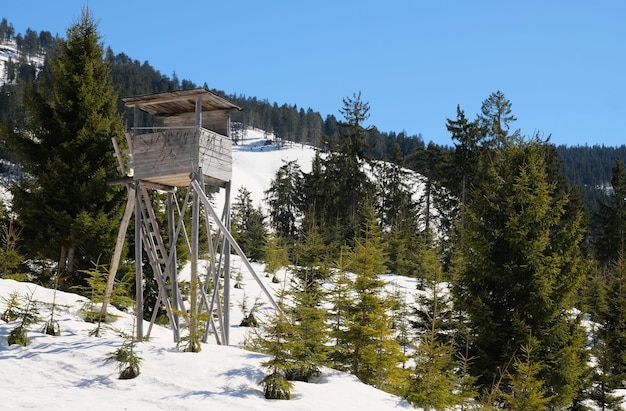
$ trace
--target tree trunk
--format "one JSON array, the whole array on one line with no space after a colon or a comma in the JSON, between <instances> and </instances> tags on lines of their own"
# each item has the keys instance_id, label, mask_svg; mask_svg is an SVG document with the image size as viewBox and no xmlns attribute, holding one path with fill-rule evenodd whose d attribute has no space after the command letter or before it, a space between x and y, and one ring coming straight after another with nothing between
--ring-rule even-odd
<instances>
[{"instance_id":1,"label":"tree trunk","mask_svg":"<svg viewBox=\"0 0 626 411\"><path fill-rule=\"evenodd\" d=\"M58 264L57 271L57 275L59 275L63 272L65 271L66 265L66 250L64 246L62 246L61 249Z\"/></svg>"}]
</instances>

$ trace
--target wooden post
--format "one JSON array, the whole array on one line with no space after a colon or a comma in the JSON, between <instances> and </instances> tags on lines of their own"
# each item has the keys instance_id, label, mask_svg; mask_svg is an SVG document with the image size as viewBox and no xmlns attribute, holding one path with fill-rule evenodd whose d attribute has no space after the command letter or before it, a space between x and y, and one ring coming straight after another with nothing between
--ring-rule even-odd
<instances>
[{"instance_id":1,"label":"wooden post","mask_svg":"<svg viewBox=\"0 0 626 411\"><path fill-rule=\"evenodd\" d=\"M224 236L224 245L222 248L222 252L224 256L224 303L224 342L225 345L229 345L230 315L230 276L231 272L230 259L230 241ZM224 225L230 232L230 197L231 183L229 180L225 185L224 220Z\"/></svg>"},{"instance_id":2,"label":"wooden post","mask_svg":"<svg viewBox=\"0 0 626 411\"><path fill-rule=\"evenodd\" d=\"M122 221L119 229L113 256L111 261L107 283L101 311L102 318L105 318L108 307L114 286L114 283L122 252L125 238L128 228L135 206L136 197L134 188L130 185L127 186L128 197Z\"/></svg>"},{"instance_id":3,"label":"wooden post","mask_svg":"<svg viewBox=\"0 0 626 411\"><path fill-rule=\"evenodd\" d=\"M227 238L231 245L235 250L248 270L252 275L261 289L277 312L281 312L281 309L274 299L272 295L254 270L247 257L230 232L220 220L212 207L210 201L203 192L196 176L191 181L190 185L193 187L194 194L199 193L199 198L214 220L214 221L218 227Z\"/></svg>"},{"instance_id":4,"label":"wooden post","mask_svg":"<svg viewBox=\"0 0 626 411\"><path fill-rule=\"evenodd\" d=\"M202 125L202 100L199 96L196 101L195 113L196 115L196 126L201 127Z\"/></svg>"},{"instance_id":5,"label":"wooden post","mask_svg":"<svg viewBox=\"0 0 626 411\"><path fill-rule=\"evenodd\" d=\"M174 341L177 342L180 340L179 316L177 314L181 308L179 298L179 294L177 274L176 236L176 229L174 207L174 195L173 191L169 191L167 197L168 222L170 257L169 255L170 267L170 275L172 299L172 307L174 311L171 315L176 326L174 328Z\"/></svg>"},{"instance_id":6,"label":"wooden post","mask_svg":"<svg viewBox=\"0 0 626 411\"><path fill-rule=\"evenodd\" d=\"M143 252L141 236L142 236L142 206L141 191L139 185L139 181L135 181L134 185L135 193L135 267L136 303L136 333L138 338L143 338L143 279L142 256ZM134 106L133 131L136 134L139 126L139 119L140 111L138 106Z\"/></svg>"},{"instance_id":7,"label":"wooden post","mask_svg":"<svg viewBox=\"0 0 626 411\"><path fill-rule=\"evenodd\" d=\"M135 204L135 265L136 305L136 330L137 338L143 338L143 280L142 257L143 252L142 241L142 202L141 191L139 188L139 181L135 181L135 193L136 197Z\"/></svg>"}]
</instances>

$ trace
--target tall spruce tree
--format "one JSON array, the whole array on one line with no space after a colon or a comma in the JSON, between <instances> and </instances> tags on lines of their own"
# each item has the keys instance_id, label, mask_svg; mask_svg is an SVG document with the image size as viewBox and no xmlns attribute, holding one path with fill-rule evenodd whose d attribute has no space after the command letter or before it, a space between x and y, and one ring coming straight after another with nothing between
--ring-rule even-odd
<instances>
[{"instance_id":1,"label":"tall spruce tree","mask_svg":"<svg viewBox=\"0 0 626 411\"><path fill-rule=\"evenodd\" d=\"M289 308L290 316L293 320L290 345L291 349L292 363L286 375L289 380L309 381L321 374L321 366L326 364L328 353L327 343L329 339L328 312L323 306L326 300L323 285L328 279L330 274L326 264L327 250L323 243L316 226L312 225L305 237L303 242L297 243L294 252L296 262L287 298L291 301Z\"/></svg>"},{"instance_id":2,"label":"tall spruce tree","mask_svg":"<svg viewBox=\"0 0 626 411\"><path fill-rule=\"evenodd\" d=\"M363 202L365 198L371 198L373 188L364 168L368 159L366 155L367 149L366 139L367 133L364 123L369 117L369 104L361 100L361 94L357 93L351 98L343 98L343 108L339 111L344 115L345 121L340 123L340 135L325 136L325 146L328 151L323 157L316 156L311 173L305 177L306 203L310 206L314 206L315 219L328 240L340 245L346 242L351 245L363 222Z\"/></svg>"},{"instance_id":3,"label":"tall spruce tree","mask_svg":"<svg viewBox=\"0 0 626 411\"><path fill-rule=\"evenodd\" d=\"M413 356L415 365L411 373L406 396L407 400L416 406L429 410L447 409L467 399L457 397L457 388L461 383L461 378L454 373L457 366L453 336L449 331L452 304L447 294L443 289L442 264L439 260L434 247L425 247L421 254L422 266L422 279L417 300L416 313L414 325L418 333L415 352Z\"/></svg>"},{"instance_id":4,"label":"tall spruce tree","mask_svg":"<svg viewBox=\"0 0 626 411\"><path fill-rule=\"evenodd\" d=\"M512 104L500 90L490 94L488 98L484 100L481 106L481 114L479 114L477 121L481 136L481 145L487 147L499 147L507 145L510 139L509 136L510 123L518 120L512 113Z\"/></svg>"},{"instance_id":5,"label":"tall spruce tree","mask_svg":"<svg viewBox=\"0 0 626 411\"><path fill-rule=\"evenodd\" d=\"M615 164L611 181L612 193L609 199L608 203L601 204L598 217L600 224L595 242L595 254L602 267L603 266L609 265L620 257L626 249L626 169L622 161L618 159Z\"/></svg>"},{"instance_id":6,"label":"tall spruce tree","mask_svg":"<svg viewBox=\"0 0 626 411\"><path fill-rule=\"evenodd\" d=\"M577 289L581 283L584 273L581 257L581 244L584 237L580 213L574 216L566 216L567 194L557 191L557 183L546 171L546 151L537 137L529 141L512 136L486 155L481 156L483 176L472 195L472 202L467 206L461 241L465 264L455 290L462 309L466 310L474 335L474 373L481 376L482 386L488 386L511 359L530 333L537 338L536 360L542 367L537 377L542 380L552 406L559 407L571 404L581 387L581 378L586 368L585 339L578 319L572 312Z\"/></svg>"},{"instance_id":7,"label":"tall spruce tree","mask_svg":"<svg viewBox=\"0 0 626 411\"><path fill-rule=\"evenodd\" d=\"M601 288L601 292L596 293L597 297L603 297L603 301L595 301L595 312L592 318L599 325L596 331L595 346L596 355L598 359L596 377L599 377L597 383L612 389L623 388L626 380L626 255L620 254L610 266L602 268L603 278L601 283L596 285Z\"/></svg>"},{"instance_id":8,"label":"tall spruce tree","mask_svg":"<svg viewBox=\"0 0 626 411\"><path fill-rule=\"evenodd\" d=\"M383 294L385 283L378 275L386 271L385 264L386 258L382 244L380 230L376 224L373 211L370 206L368 218L353 250L347 254L347 269L356 275L351 287L355 297L352 305L345 307L345 323L337 336L338 344L341 350L338 357L340 367L348 370L365 383L381 389L393 392L401 380L401 370L397 367L404 359L398 342L391 327L392 320L389 314L394 302L388 296Z\"/></svg>"},{"instance_id":9,"label":"tall spruce tree","mask_svg":"<svg viewBox=\"0 0 626 411\"><path fill-rule=\"evenodd\" d=\"M269 207L269 215L271 224L279 236L288 239L295 239L299 231L299 223L304 211L303 198L303 176L299 164L295 161L283 162L282 166L277 170L275 179L271 181L269 189L265 191L265 199Z\"/></svg>"},{"instance_id":10,"label":"tall spruce tree","mask_svg":"<svg viewBox=\"0 0 626 411\"><path fill-rule=\"evenodd\" d=\"M392 162L375 162L373 169L376 174L375 182L376 186L376 199L375 204L377 216L384 233L383 235L388 255L388 269L392 272L400 275L413 276L418 263L417 258L421 244L419 230L419 220L418 203L413 198L413 188L411 184L410 171L403 167L404 163L399 147L396 143Z\"/></svg>"},{"instance_id":11,"label":"tall spruce tree","mask_svg":"<svg viewBox=\"0 0 626 411\"><path fill-rule=\"evenodd\" d=\"M463 110L457 105L457 116L456 120L447 119L446 127L451 134L451 138L458 141L455 145L455 149L454 156L458 174L460 174L460 187L458 187L458 197L462 206L467 205L469 190L473 176L476 172L479 130L476 122L472 122L467 119Z\"/></svg>"},{"instance_id":12,"label":"tall spruce tree","mask_svg":"<svg viewBox=\"0 0 626 411\"><path fill-rule=\"evenodd\" d=\"M29 113L28 126L10 136L11 150L23 164L26 178L12 186L14 210L22 227L22 236L31 256L47 258L58 262L58 271L70 273L67 285L82 283L80 270L88 269L92 261L110 258L125 194L121 189L107 186L107 180L119 176L110 140L114 138L123 143L123 125L121 117L116 111L117 97L109 78L109 68L103 58L104 53L95 21L88 8L84 8L78 21L67 30L67 39L58 41L54 50L48 57L49 71L45 70L40 74L35 86L26 93L24 103Z\"/></svg>"}]
</instances>

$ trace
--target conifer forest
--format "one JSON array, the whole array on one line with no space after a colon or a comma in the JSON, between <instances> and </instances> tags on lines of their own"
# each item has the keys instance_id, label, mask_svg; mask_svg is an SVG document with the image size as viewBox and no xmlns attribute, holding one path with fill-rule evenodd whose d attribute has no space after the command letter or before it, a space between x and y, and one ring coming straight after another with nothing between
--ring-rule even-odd
<instances>
[{"instance_id":1,"label":"conifer forest","mask_svg":"<svg viewBox=\"0 0 626 411\"><path fill-rule=\"evenodd\" d=\"M245 348L270 354L263 386L267 397L289 399L291 381L307 381L320 375L322 365L354 374L360 381L396 395L425 410L469 409L548 410L619 409L619 390L626 389L626 295L621 292L626 286L626 146L555 146L539 135L528 135L516 128L512 102L499 90L485 97L479 113L466 113L460 105L446 117L450 146L424 142L421 136L366 127L370 106L358 91L337 103L339 116L323 117L313 109L279 104L259 98L211 90L243 109L231 114L233 144L238 144L246 128L263 129L272 145L291 141L316 148L310 172L303 172L297 162L283 162L264 194L264 208L253 203L245 187L232 194L232 235L251 260L265 263L270 271L289 267L289 286L279 298L281 310ZM0 23L0 45L15 44L19 57L0 67L5 83L0 86L0 167L12 201L0 210L0 277L24 280L90 297L103 287L103 265L111 261L127 195L124 186L108 184L120 175L110 140L125 144L125 133L135 121L133 111L125 108L120 98L204 87L161 72L123 53L104 48L94 17L86 11L61 39L45 31L17 33L5 18ZM118 270L112 304L130 307L135 290L133 280L134 248L130 237ZM416 279L420 298L408 304L400 296L385 292L379 275L391 273ZM155 305L159 293L147 263L145 299L157 307L138 314L147 318L164 315L166 307ZM140 364L132 354L134 340L130 337L123 353L130 362L121 371L138 373ZM145 127L157 124L155 117L143 116L138 122ZM189 258L180 239L178 259ZM189 349L198 348L190 335Z\"/></svg>"}]
</instances>

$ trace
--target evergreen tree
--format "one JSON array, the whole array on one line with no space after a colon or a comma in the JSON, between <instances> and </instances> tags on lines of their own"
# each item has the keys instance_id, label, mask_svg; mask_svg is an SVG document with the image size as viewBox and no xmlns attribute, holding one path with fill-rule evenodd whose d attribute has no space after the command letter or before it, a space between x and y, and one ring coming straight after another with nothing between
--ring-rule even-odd
<instances>
[{"instance_id":1,"label":"evergreen tree","mask_svg":"<svg viewBox=\"0 0 626 411\"><path fill-rule=\"evenodd\" d=\"M271 356L271 358L261 363L261 366L269 370L269 374L264 377L260 384L263 386L265 399L278 399L287 400L291 398L291 390L294 384L287 380L286 373L289 371L292 360L288 342L287 341L288 336L291 332L291 325L288 319L282 311L276 311L270 319L270 324L264 328L264 335L259 336L256 342L260 346L261 350ZM280 294L279 305L283 311L285 292L283 288Z\"/></svg>"},{"instance_id":2,"label":"evergreen tree","mask_svg":"<svg viewBox=\"0 0 626 411\"><path fill-rule=\"evenodd\" d=\"M393 391L393 387L398 387L402 372L397 366L404 360L399 345L394 337L389 311L393 305L390 298L382 294L385 284L378 276L385 271L385 256L379 229L375 222L372 209L370 207L370 215L360 237L356 241L355 247L347 256L347 269L356 275L351 289L355 294L355 300L353 304L345 308L345 321L338 337L338 344L341 348L340 365L352 373L365 383L387 391Z\"/></svg>"},{"instance_id":3,"label":"evergreen tree","mask_svg":"<svg viewBox=\"0 0 626 411\"><path fill-rule=\"evenodd\" d=\"M347 371L348 369L348 358L350 353L346 346L344 335L347 330L347 315L349 308L356 304L356 297L352 291L353 280L351 274L347 272L347 261L346 257L349 253L348 247L342 247L338 257L332 266L331 287L328 297L328 301L331 306L329 310L331 329L330 333L332 345L329 350L329 358L334 368Z\"/></svg>"},{"instance_id":4,"label":"evergreen tree","mask_svg":"<svg viewBox=\"0 0 626 411\"><path fill-rule=\"evenodd\" d=\"M456 120L447 119L447 129L451 134L451 139L459 141L455 145L455 150L454 154L455 160L455 164L458 168L457 170L460 175L460 186L458 190L460 202L462 206L467 205L472 178L476 172L478 143L479 136L478 129L476 122L471 122L466 118L463 110L457 105L457 116ZM452 189L455 187L448 187Z\"/></svg>"},{"instance_id":5,"label":"evergreen tree","mask_svg":"<svg viewBox=\"0 0 626 411\"><path fill-rule=\"evenodd\" d=\"M450 302L444 295L442 288L442 266L433 247L427 247L422 254L423 268L422 272L424 285L418 298L417 320L415 324L418 329L419 336L414 357L415 366L412 371L408 390L406 396L407 400L416 406L429 410L445 409L456 404L459 398L456 394L461 379L454 373L457 366L453 336L447 330L450 326Z\"/></svg>"},{"instance_id":6,"label":"evergreen tree","mask_svg":"<svg viewBox=\"0 0 626 411\"><path fill-rule=\"evenodd\" d=\"M604 410L617 411L622 410L621 405L624 396L616 395L616 388L622 386L623 377L613 372L613 367L612 354L609 348L612 344L611 337L608 332L608 327L600 325L598 329L594 330L592 354L595 361L595 365L591 374L592 385L589 391L588 396L600 410Z\"/></svg>"},{"instance_id":7,"label":"evergreen tree","mask_svg":"<svg viewBox=\"0 0 626 411\"><path fill-rule=\"evenodd\" d=\"M299 230L298 225L304 210L303 209L302 193L303 177L300 167L296 161L283 162L285 163L277 170L275 179L271 181L269 189L265 191L266 201L269 207L269 215L271 224L279 236L289 239L296 238Z\"/></svg>"},{"instance_id":8,"label":"evergreen tree","mask_svg":"<svg viewBox=\"0 0 626 411\"><path fill-rule=\"evenodd\" d=\"M321 366L327 363L329 332L327 321L328 317L327 311L323 306L325 299L324 283L329 277L328 271L325 267L326 252L317 229L313 226L307 234L303 243L297 245L295 253L296 265L293 270L289 295L291 302L289 310L291 319L293 317L291 340L291 354L293 363L287 373L287 379L292 380L309 381L310 379L321 375Z\"/></svg>"},{"instance_id":9,"label":"evergreen tree","mask_svg":"<svg viewBox=\"0 0 626 411\"><path fill-rule=\"evenodd\" d=\"M366 149L366 130L363 124L369 116L369 104L362 101L360 93L343 100L344 105L340 112L345 116L345 121L340 124L340 134L336 136L326 136L325 145L328 151L324 157L316 156L311 173L305 177L306 194L306 204L314 206L314 211L316 222L322 228L328 243L333 242L337 244L351 243L357 234L363 220L363 199L372 197L372 184L364 170L364 166L367 162Z\"/></svg>"},{"instance_id":10,"label":"evergreen tree","mask_svg":"<svg viewBox=\"0 0 626 411\"><path fill-rule=\"evenodd\" d=\"M454 348L451 344L438 341L436 337L431 334L426 334L420 338L414 358L415 365L413 369L406 399L413 405L428 410L444 410L456 405L457 397L455 393L457 378L454 372L455 362L453 361L454 355Z\"/></svg>"},{"instance_id":11,"label":"evergreen tree","mask_svg":"<svg viewBox=\"0 0 626 411\"><path fill-rule=\"evenodd\" d=\"M612 191L608 202L600 205L599 215L600 225L598 231L598 235L595 241L595 254L602 266L609 265L616 260L625 252L626 248L626 169L622 161L618 159L615 164L611 181Z\"/></svg>"},{"instance_id":12,"label":"evergreen tree","mask_svg":"<svg viewBox=\"0 0 626 411\"><path fill-rule=\"evenodd\" d=\"M546 394L543 381L538 377L542 367L540 363L534 361L532 354L533 350L530 342L521 347L521 356L516 356L513 363L514 372L507 372L510 380L510 388L509 392L504 393L504 399L508 406L507 409L515 411L543 411L549 409L549 403L552 398Z\"/></svg>"},{"instance_id":13,"label":"evergreen tree","mask_svg":"<svg viewBox=\"0 0 626 411\"><path fill-rule=\"evenodd\" d=\"M34 290L30 294L23 296L23 300L16 308L15 306L16 319L18 323L10 332L7 338L8 345L18 344L24 346L28 345L28 336L27 327L40 321L38 302L33 298Z\"/></svg>"},{"instance_id":14,"label":"evergreen tree","mask_svg":"<svg viewBox=\"0 0 626 411\"><path fill-rule=\"evenodd\" d=\"M481 106L481 112L477 120L481 135L481 141L482 145L489 148L506 146L510 140L509 132L510 124L518 119L512 113L512 104L504 95L500 90L490 94L488 98L484 100Z\"/></svg>"},{"instance_id":15,"label":"evergreen tree","mask_svg":"<svg viewBox=\"0 0 626 411\"><path fill-rule=\"evenodd\" d=\"M603 276L601 284L596 284L600 292L596 294L597 301L595 301L596 312L592 319L599 324L599 328L596 332L598 349L600 360L596 367L599 368L598 374L603 385L614 389L623 387L626 380L626 259L621 253L616 260L608 267L602 269Z\"/></svg>"},{"instance_id":16,"label":"evergreen tree","mask_svg":"<svg viewBox=\"0 0 626 411\"><path fill-rule=\"evenodd\" d=\"M25 98L24 103L30 114L26 128L10 135L11 150L23 164L26 177L12 187L14 210L23 229L22 234L31 256L48 258L58 262L59 272L70 272L69 285L82 283L79 272L98 258L110 258L126 191L107 186L107 180L118 176L115 159L112 155L111 139L116 138L121 145L124 139L121 116L116 112L117 96L109 79L109 67L103 60L103 50L95 21L86 7L78 22L67 30L67 40L59 40L53 54L48 57L50 65L49 75L44 69L37 82L37 87L30 89Z\"/></svg>"},{"instance_id":17,"label":"evergreen tree","mask_svg":"<svg viewBox=\"0 0 626 411\"><path fill-rule=\"evenodd\" d=\"M419 236L418 203L413 199L413 188L410 184L410 171L403 167L403 161L398 144L396 144L392 162L377 162L374 166L374 170L377 176L376 180L376 200L375 204L377 216L384 233L384 239L387 246L388 260L388 267L391 272L401 275L412 276L418 264L417 257L421 243Z\"/></svg>"},{"instance_id":18,"label":"evergreen tree","mask_svg":"<svg viewBox=\"0 0 626 411\"><path fill-rule=\"evenodd\" d=\"M119 374L119 379L132 379L136 377L140 374L140 366L143 359L136 354L137 342L134 332L128 333L119 330L119 334L124 340L121 346L113 352L107 357L106 361L115 361ZM135 329L136 316L133 316L132 330Z\"/></svg>"},{"instance_id":19,"label":"evergreen tree","mask_svg":"<svg viewBox=\"0 0 626 411\"><path fill-rule=\"evenodd\" d=\"M497 376L499 367L505 365L530 333L538 339L536 359L541 365L539 377L544 383L552 406L566 406L571 403L581 387L586 361L584 349L584 335L577 318L569 311L574 305L577 289L583 278L584 268L581 258L581 243L584 237L580 214L566 217L567 195L557 191L557 182L549 178L546 168L546 151L537 139L525 141L515 137L507 140L498 148L481 157L484 176L472 195L472 202L468 205L461 241L465 264L460 276L456 293L462 308L467 312L475 337L473 342L475 361L474 373L481 376L482 385L487 385Z\"/></svg>"},{"instance_id":20,"label":"evergreen tree","mask_svg":"<svg viewBox=\"0 0 626 411\"><path fill-rule=\"evenodd\" d=\"M251 192L242 186L239 190L232 207L232 214L231 218L232 230L232 235L248 258L254 261L259 261L263 259L265 247L267 240L267 229L265 225L263 212L260 206L255 208L252 203Z\"/></svg>"}]
</instances>

